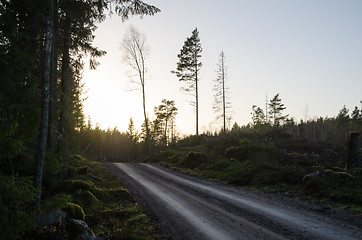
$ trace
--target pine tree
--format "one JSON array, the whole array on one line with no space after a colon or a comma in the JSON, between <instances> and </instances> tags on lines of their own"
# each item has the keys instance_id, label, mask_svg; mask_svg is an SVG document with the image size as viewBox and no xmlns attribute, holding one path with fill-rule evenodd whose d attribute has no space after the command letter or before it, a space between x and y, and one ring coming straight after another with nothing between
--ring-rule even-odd
<instances>
[{"instance_id":1,"label":"pine tree","mask_svg":"<svg viewBox=\"0 0 362 240\"><path fill-rule=\"evenodd\" d=\"M163 98L162 103L162 104L157 107L155 107L154 111L157 119L159 123L163 128L162 134L163 144L166 145L169 143L169 135L171 135L171 139L173 134L174 133L169 134L170 127L171 125L171 130L173 130L173 124L175 117L177 113L177 109L175 105L174 101L170 101Z\"/></svg>"},{"instance_id":2,"label":"pine tree","mask_svg":"<svg viewBox=\"0 0 362 240\"><path fill-rule=\"evenodd\" d=\"M265 116L264 112L261 108L256 106L257 105L253 105L252 108L252 114L251 112L252 116L253 124L255 126L259 126L264 124L265 122Z\"/></svg>"},{"instance_id":3,"label":"pine tree","mask_svg":"<svg viewBox=\"0 0 362 240\"><path fill-rule=\"evenodd\" d=\"M268 105L269 109L269 119L271 119L272 125L276 127L280 126L283 123L288 119L288 115L283 115L283 110L287 109L286 108L282 102L281 104L281 100L279 97L279 93L278 93L270 100Z\"/></svg>"},{"instance_id":4,"label":"pine tree","mask_svg":"<svg viewBox=\"0 0 362 240\"><path fill-rule=\"evenodd\" d=\"M199 32L196 27L192 33L191 37L187 38L178 56L179 60L176 71L171 71L180 79L178 80L184 82L188 85L180 90L184 91L187 94L189 94L195 97L195 100L190 103L195 106L196 122L196 135L198 135L198 108L199 104L198 91L199 72L202 65L200 61L202 49L199 36Z\"/></svg>"},{"instance_id":5,"label":"pine tree","mask_svg":"<svg viewBox=\"0 0 362 240\"><path fill-rule=\"evenodd\" d=\"M130 141L137 143L139 140L139 135L137 130L134 125L134 122L132 118L130 118L128 126L127 136L132 140Z\"/></svg>"}]
</instances>

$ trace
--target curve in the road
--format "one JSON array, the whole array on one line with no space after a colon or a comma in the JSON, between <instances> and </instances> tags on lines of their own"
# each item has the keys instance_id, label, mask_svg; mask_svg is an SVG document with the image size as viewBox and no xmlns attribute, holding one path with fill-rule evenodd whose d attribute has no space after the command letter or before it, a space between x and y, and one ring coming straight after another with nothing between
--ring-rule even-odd
<instances>
[{"instance_id":1,"label":"curve in the road","mask_svg":"<svg viewBox=\"0 0 362 240\"><path fill-rule=\"evenodd\" d=\"M144 190L157 201L162 202L161 206L165 208L164 213L176 215L182 222L179 227L186 227L188 237L195 231L195 239L281 239L285 238L298 239L362 239L361 229L343 227L343 222L334 221L330 222L322 216L288 206L277 206L257 199L244 196L239 190L226 186L218 185L212 182L199 181L193 178L184 176L150 164L131 164L117 163L113 165L132 178L133 184ZM183 239L179 235L177 239Z\"/></svg>"}]
</instances>

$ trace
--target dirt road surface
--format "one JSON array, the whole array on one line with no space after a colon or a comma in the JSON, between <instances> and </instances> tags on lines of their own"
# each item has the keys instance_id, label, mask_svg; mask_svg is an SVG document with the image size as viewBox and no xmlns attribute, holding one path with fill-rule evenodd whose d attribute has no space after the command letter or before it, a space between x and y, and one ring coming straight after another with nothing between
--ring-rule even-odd
<instances>
[{"instance_id":1,"label":"dirt road surface","mask_svg":"<svg viewBox=\"0 0 362 240\"><path fill-rule=\"evenodd\" d=\"M108 165L120 180L122 184L144 204L150 213L160 224L161 230L168 239L213 239L217 240L240 239L324 239L333 240L362 239L362 222L358 216L345 214L326 208L313 207L300 201L287 199L282 197L268 195L240 189L218 183L202 180L163 168L155 165L141 164L109 163Z\"/></svg>"}]
</instances>

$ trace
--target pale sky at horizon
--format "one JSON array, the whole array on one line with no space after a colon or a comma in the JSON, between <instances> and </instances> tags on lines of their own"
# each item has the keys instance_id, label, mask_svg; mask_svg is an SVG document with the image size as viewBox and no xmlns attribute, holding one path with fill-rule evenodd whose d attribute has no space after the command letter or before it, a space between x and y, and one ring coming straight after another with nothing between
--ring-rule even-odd
<instances>
[{"instance_id":1,"label":"pale sky at horizon","mask_svg":"<svg viewBox=\"0 0 362 240\"><path fill-rule=\"evenodd\" d=\"M198 28L203 49L201 60L203 64L200 75L200 84L199 131L220 129L221 124L214 124L216 115L212 112L213 94L213 80L216 76L217 63L220 52L224 51L229 72L230 99L233 112L232 123L237 122L240 126L251 122L251 106L256 105L264 108L266 95L271 98L278 93L287 108L284 112L299 121L305 118L306 107L308 120L315 117L336 116L344 104L352 112L354 106L361 107L362 91L362 0L309 0L305 1L269 0L190 1L152 0L147 2L160 8L162 13L142 18L134 17L123 23L118 16L114 15L99 25L93 45L107 51L107 55L98 59L101 64L96 70L85 69L83 79L88 98L85 102L85 114L90 116L93 124L98 123L103 129L116 127L126 132L130 116L134 119L136 127L140 128L143 121L141 93L126 91L129 80L126 73L128 68L121 60L123 54L120 49L120 44L126 31L131 24L140 32L147 36L147 42L150 47L150 56L148 62L148 80L146 84L146 104L149 117L153 120L153 108L161 103L161 99L174 100L179 111L176 120L177 129L184 134L195 134L195 121L194 108L186 102L191 98L179 91L181 84L171 70L175 70L178 59L177 55L194 28Z\"/></svg>"}]
</instances>

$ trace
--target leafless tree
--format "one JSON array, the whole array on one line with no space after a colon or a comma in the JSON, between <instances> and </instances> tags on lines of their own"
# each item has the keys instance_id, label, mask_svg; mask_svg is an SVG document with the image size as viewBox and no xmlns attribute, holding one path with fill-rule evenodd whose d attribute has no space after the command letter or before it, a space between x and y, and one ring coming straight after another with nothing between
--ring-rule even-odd
<instances>
[{"instance_id":1,"label":"leafless tree","mask_svg":"<svg viewBox=\"0 0 362 240\"><path fill-rule=\"evenodd\" d=\"M147 119L146 106L146 97L145 90L146 74L147 70L146 65L146 61L149 55L149 47L146 43L146 36L138 31L135 27L131 26L128 31L121 44L121 48L124 54L123 57L123 62L129 66L131 70L130 73L131 73L130 78L131 83L138 85L140 90L142 91L143 109L144 117L145 121L146 135L146 142L148 145L149 154L151 152L151 148L149 128Z\"/></svg>"},{"instance_id":2,"label":"leafless tree","mask_svg":"<svg viewBox=\"0 0 362 240\"><path fill-rule=\"evenodd\" d=\"M214 79L215 84L213 89L214 91L214 100L213 109L215 113L222 113L218 115L218 119L222 117L223 123L223 130L225 133L226 129L226 122L227 118L229 121L230 117L231 116L227 116L227 110L231 108L231 104L228 100L229 96L229 88L226 83L226 81L228 77L228 71L227 67L225 63L225 56L224 52L221 52L219 56L219 61L217 67L217 72L216 70L217 75L216 79Z\"/></svg>"}]
</instances>

